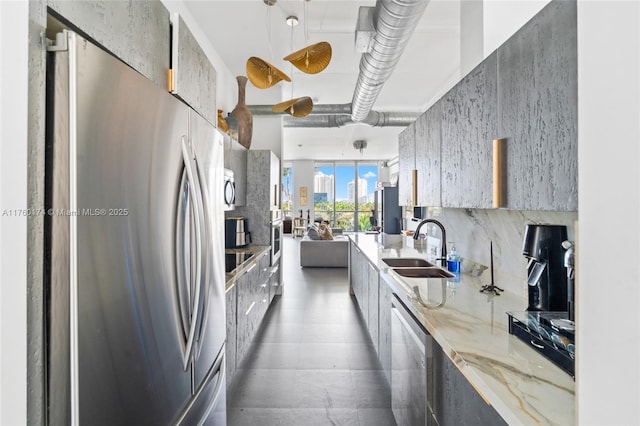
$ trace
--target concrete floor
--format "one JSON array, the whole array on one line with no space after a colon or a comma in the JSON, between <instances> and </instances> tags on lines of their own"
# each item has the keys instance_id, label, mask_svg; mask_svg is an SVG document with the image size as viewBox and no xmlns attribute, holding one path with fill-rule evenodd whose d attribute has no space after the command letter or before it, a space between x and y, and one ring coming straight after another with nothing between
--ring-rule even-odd
<instances>
[{"instance_id":1,"label":"concrete floor","mask_svg":"<svg viewBox=\"0 0 640 426\"><path fill-rule=\"evenodd\" d=\"M335 425L390 426L395 425L390 403L390 389L355 301L348 293L348 268L299 268L299 241L285 234L282 259L284 294L274 300L245 360L241 365L228 391L228 426L273 425L294 425L298 426Z\"/></svg>"}]
</instances>

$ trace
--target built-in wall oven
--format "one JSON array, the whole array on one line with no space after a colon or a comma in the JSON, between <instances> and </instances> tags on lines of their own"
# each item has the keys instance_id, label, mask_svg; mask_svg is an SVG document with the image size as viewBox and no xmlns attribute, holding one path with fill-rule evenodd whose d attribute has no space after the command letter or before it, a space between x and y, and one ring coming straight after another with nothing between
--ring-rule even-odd
<instances>
[{"instance_id":1,"label":"built-in wall oven","mask_svg":"<svg viewBox=\"0 0 640 426\"><path fill-rule=\"evenodd\" d=\"M271 218L270 222L271 226L271 235L270 239L271 249L271 264L273 267L280 258L282 247L283 223L281 210L271 210Z\"/></svg>"}]
</instances>

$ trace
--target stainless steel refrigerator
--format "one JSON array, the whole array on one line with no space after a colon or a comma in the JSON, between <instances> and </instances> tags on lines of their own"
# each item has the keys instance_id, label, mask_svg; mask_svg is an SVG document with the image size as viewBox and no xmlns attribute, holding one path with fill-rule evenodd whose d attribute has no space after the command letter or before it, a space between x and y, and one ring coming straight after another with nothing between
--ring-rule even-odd
<instances>
[{"instance_id":1,"label":"stainless steel refrigerator","mask_svg":"<svg viewBox=\"0 0 640 426\"><path fill-rule=\"evenodd\" d=\"M215 128L186 105L108 53L74 33L65 31L48 56L46 227L48 270L47 371L48 423L54 425L130 425L201 424L222 425L226 423L225 349L223 166L223 137Z\"/></svg>"}]
</instances>

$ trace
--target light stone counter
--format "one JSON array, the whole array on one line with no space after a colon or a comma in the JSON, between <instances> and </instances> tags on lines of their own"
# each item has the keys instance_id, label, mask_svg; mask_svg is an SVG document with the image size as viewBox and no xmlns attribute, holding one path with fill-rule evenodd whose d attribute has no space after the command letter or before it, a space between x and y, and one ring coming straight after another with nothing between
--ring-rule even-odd
<instances>
[{"instance_id":1,"label":"light stone counter","mask_svg":"<svg viewBox=\"0 0 640 426\"><path fill-rule=\"evenodd\" d=\"M508 424L544 424L571 425L575 423L574 406L575 382L570 376L508 332L508 322L507 311L523 311L526 306L526 301L508 291L496 296L479 293L481 286L489 283L490 276L488 271L479 278L463 274L458 282L446 279L405 278L398 275L386 266L380 259L390 257L417 257L429 259L424 248L409 247L404 236L382 234L378 235L350 234L350 238L379 270L383 278L433 337L466 378L488 404L492 405Z\"/></svg>"}]
</instances>

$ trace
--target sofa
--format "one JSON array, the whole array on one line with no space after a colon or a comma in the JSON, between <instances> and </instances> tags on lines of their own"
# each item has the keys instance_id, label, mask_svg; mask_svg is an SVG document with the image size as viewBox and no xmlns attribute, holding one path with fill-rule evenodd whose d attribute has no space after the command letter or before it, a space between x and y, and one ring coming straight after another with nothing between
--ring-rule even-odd
<instances>
[{"instance_id":1,"label":"sofa","mask_svg":"<svg viewBox=\"0 0 640 426\"><path fill-rule=\"evenodd\" d=\"M342 234L342 229L333 229L334 240L312 239L308 231L300 241L300 267L348 267L349 255L349 239Z\"/></svg>"}]
</instances>

